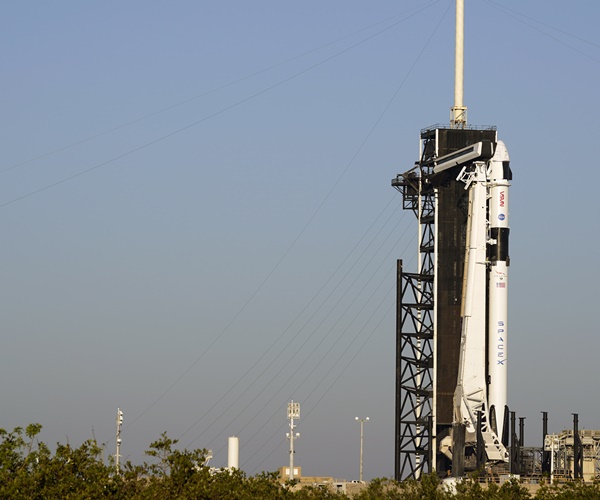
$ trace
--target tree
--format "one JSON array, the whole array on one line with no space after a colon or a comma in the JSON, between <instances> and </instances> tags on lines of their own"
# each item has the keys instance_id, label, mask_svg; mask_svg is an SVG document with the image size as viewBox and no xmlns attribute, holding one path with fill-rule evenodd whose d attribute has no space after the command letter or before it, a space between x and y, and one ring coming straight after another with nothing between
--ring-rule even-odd
<instances>
[{"instance_id":1,"label":"tree","mask_svg":"<svg viewBox=\"0 0 600 500\"><path fill-rule=\"evenodd\" d=\"M0 428L0 497L13 499L62 498L94 498L118 493L118 483L113 480L111 470L101 461L101 450L93 440L86 441L78 448L73 448L69 445L58 444L54 456L45 444L34 440L43 427L38 424L31 424L24 430L20 427L15 428L12 433Z\"/></svg>"},{"instance_id":2,"label":"tree","mask_svg":"<svg viewBox=\"0 0 600 500\"><path fill-rule=\"evenodd\" d=\"M88 440L78 447L58 443L54 452L37 438L43 426L32 423L25 428L17 427L12 431L0 430L0 498L20 499L95 499L136 500L174 498L180 499L237 500L267 499L274 500L316 500L349 499L347 495L318 487L309 486L301 488L293 481L282 485L276 472L263 472L250 477L240 470L223 469L216 471L204 465L207 451L203 449L176 449L177 441L164 434L151 444L146 454L150 461L137 466L127 461L117 475L113 464L105 464L102 459L102 451L95 440ZM449 492L434 473L420 479L401 482L383 478L374 480L361 492L354 496L354 500L414 500L418 499L447 500L477 500L481 499L504 500L532 499L530 494L516 478L501 485L491 484L483 487L476 476L466 478L456 484L456 492ZM534 497L539 500L577 500L600 499L600 485L574 482L563 485L543 485Z\"/></svg>"}]
</instances>

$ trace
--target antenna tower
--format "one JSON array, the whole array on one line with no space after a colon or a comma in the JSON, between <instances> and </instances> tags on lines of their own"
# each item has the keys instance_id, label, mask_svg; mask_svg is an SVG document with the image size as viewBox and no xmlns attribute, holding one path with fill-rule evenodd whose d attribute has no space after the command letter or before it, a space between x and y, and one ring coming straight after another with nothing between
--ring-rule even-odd
<instances>
[{"instance_id":1,"label":"antenna tower","mask_svg":"<svg viewBox=\"0 0 600 500\"><path fill-rule=\"evenodd\" d=\"M294 420L300 418L300 403L294 403L292 399L288 404L287 411L287 417L290 422L290 432L285 435L289 439L290 443L289 456L290 454L290 468L289 479L292 480L294 479L294 440L300 437L300 433L294 433L294 429L297 427L294 424Z\"/></svg>"}]
</instances>

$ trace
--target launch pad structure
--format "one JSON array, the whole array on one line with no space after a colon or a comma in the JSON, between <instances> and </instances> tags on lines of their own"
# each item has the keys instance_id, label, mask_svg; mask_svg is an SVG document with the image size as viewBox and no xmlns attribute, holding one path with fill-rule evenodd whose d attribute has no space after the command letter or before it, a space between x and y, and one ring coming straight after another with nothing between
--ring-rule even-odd
<instances>
[{"instance_id":1,"label":"launch pad structure","mask_svg":"<svg viewBox=\"0 0 600 500\"><path fill-rule=\"evenodd\" d=\"M507 361L509 234L509 206L508 190L512 177L507 149L498 139L496 127L475 127L467 125L467 108L463 102L464 58L464 0L456 0L454 105L451 109L450 126L436 125L420 131L420 157L414 167L392 180L392 185L402 193L404 209L414 212L418 225L418 268L415 273L405 272L401 260L397 266L395 479L419 478L423 472L450 471L454 477L462 476L466 470L482 469L488 464L510 464L510 473L517 469L515 443L515 415L509 415L507 403ZM508 443L511 437L513 444L509 452Z\"/></svg>"},{"instance_id":2,"label":"launch pad structure","mask_svg":"<svg viewBox=\"0 0 600 500\"><path fill-rule=\"evenodd\" d=\"M468 194L463 183L451 178L436 180L442 184L438 187L433 183L435 160L482 141L497 143L496 127L467 127L456 129L441 124L421 130L421 158L412 169L392 180L392 184L403 196L403 208L414 213L418 221L419 253L417 273L410 273L403 270L402 261L398 261L397 281L396 386L395 473L396 479L419 476L425 472L450 470L451 462L439 449L443 439L451 435L454 419L454 398L458 375L461 344L461 311L463 292L464 264L467 236Z\"/></svg>"},{"instance_id":3,"label":"launch pad structure","mask_svg":"<svg viewBox=\"0 0 600 500\"><path fill-rule=\"evenodd\" d=\"M441 477L461 477L470 471L478 471L484 476L495 477L524 474L530 477L572 478L586 481L600 479L600 431L579 430L578 414L573 413L573 429L557 434L548 434L548 412L543 412L543 447L524 448L524 417L519 417L518 435L515 412L509 412L507 397L509 252L509 191L512 174L507 148L498 137L496 126L467 126L467 109L463 102L464 0L456 0L456 32L454 100L449 125L436 125L420 130L420 156L412 168L392 179L392 186L402 194L403 210L413 211L418 225L418 256L416 272L406 272L400 259L397 264L395 441L395 479L399 481L435 472Z\"/></svg>"}]
</instances>

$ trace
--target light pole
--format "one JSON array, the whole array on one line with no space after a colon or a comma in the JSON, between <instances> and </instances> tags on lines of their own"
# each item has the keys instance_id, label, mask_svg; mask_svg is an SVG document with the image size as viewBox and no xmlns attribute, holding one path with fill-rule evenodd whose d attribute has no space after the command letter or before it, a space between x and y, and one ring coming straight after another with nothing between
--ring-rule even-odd
<instances>
[{"instance_id":1,"label":"light pole","mask_svg":"<svg viewBox=\"0 0 600 500\"><path fill-rule=\"evenodd\" d=\"M362 484L363 478L363 452L364 432L364 422L369 421L369 417L362 419L358 418L360 417L355 417L355 420L360 422L360 461L359 476L359 480Z\"/></svg>"},{"instance_id":2,"label":"light pole","mask_svg":"<svg viewBox=\"0 0 600 500\"><path fill-rule=\"evenodd\" d=\"M116 420L116 449L115 460L116 472L118 476L120 473L120 457L121 459L120 449L122 441L121 438L121 429L123 422L123 412L118 408Z\"/></svg>"}]
</instances>

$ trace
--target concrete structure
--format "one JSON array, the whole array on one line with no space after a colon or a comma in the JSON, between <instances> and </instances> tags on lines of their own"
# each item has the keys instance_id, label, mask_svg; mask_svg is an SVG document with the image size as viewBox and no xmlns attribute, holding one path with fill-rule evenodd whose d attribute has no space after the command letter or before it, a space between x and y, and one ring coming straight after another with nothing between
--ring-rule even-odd
<instances>
[{"instance_id":1,"label":"concrete structure","mask_svg":"<svg viewBox=\"0 0 600 500\"><path fill-rule=\"evenodd\" d=\"M567 429L558 434L550 434L545 437L544 450L550 452L551 456L550 474L553 481L576 478L576 443L574 431L571 429ZM584 482L592 482L596 479L600 479L600 430L584 430L578 431L580 445L582 452L582 478Z\"/></svg>"},{"instance_id":2,"label":"concrete structure","mask_svg":"<svg viewBox=\"0 0 600 500\"><path fill-rule=\"evenodd\" d=\"M289 465L283 467L279 468L279 473L280 479L284 482L290 479L296 479L300 481L302 480L301 467L295 465L292 472Z\"/></svg>"},{"instance_id":3,"label":"concrete structure","mask_svg":"<svg viewBox=\"0 0 600 500\"><path fill-rule=\"evenodd\" d=\"M354 481L348 481L345 479L336 478L329 476L302 476L300 467L294 467L294 480L298 481L292 488L293 492L308 486L325 489L333 493L341 493L349 495L351 497L355 494L359 493L364 489L368 487L368 482ZM290 470L288 466L278 468L281 483L284 483L290 479Z\"/></svg>"}]
</instances>

